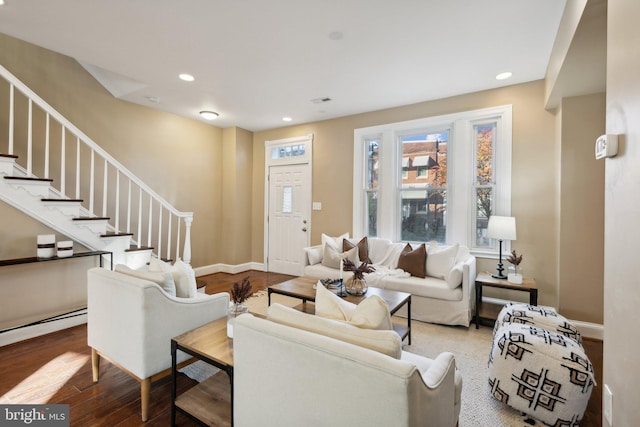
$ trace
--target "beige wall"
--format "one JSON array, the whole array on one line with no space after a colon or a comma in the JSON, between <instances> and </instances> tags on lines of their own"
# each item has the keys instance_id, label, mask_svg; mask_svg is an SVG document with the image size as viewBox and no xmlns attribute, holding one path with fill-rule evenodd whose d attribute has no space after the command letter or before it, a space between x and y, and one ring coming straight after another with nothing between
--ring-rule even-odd
<instances>
[{"instance_id":1,"label":"beige wall","mask_svg":"<svg viewBox=\"0 0 640 427\"><path fill-rule=\"evenodd\" d=\"M223 172L222 191L222 227L221 231L222 237L220 242L210 242L225 248L218 262L233 265L251 262L251 239L252 229L248 226L251 220L252 202L253 133L240 128L234 127L223 129L223 161L222 168Z\"/></svg>"},{"instance_id":2,"label":"beige wall","mask_svg":"<svg viewBox=\"0 0 640 427\"><path fill-rule=\"evenodd\" d=\"M561 140L560 214L559 241L559 309L568 318L603 324L604 218L604 161L595 159L594 146L596 138L605 132L605 93L567 98L562 99Z\"/></svg>"},{"instance_id":3,"label":"beige wall","mask_svg":"<svg viewBox=\"0 0 640 427\"><path fill-rule=\"evenodd\" d=\"M604 323L605 328L604 351L604 383L610 387L613 393L613 424L617 427L637 426L640 419L640 407L638 403L640 395L640 364L637 359L640 348L638 338L638 312L640 305L638 246L640 239L640 198L639 194L640 172L639 162L640 154L640 29L637 19L640 15L640 3L636 0L610 0L608 4L606 132L620 135L620 149L617 157L605 160L605 228ZM603 418L603 425L609 425Z\"/></svg>"},{"instance_id":4,"label":"beige wall","mask_svg":"<svg viewBox=\"0 0 640 427\"><path fill-rule=\"evenodd\" d=\"M115 99L100 85L73 59L0 34L0 63L114 157L178 209L184 211L193 211L195 215L192 230L192 266L213 264L221 256L220 246L210 243L220 239L222 180L220 171L222 151L222 130L213 126ZM13 226L11 220L0 223L0 228ZM0 151L6 152L6 146L0 145ZM13 245L5 240L2 245Z\"/></svg>"},{"instance_id":5,"label":"beige wall","mask_svg":"<svg viewBox=\"0 0 640 427\"><path fill-rule=\"evenodd\" d=\"M322 211L312 211L311 224L311 244L320 243L320 233L337 234L352 230L353 133L355 129L364 127L509 104L513 104L513 139L512 214L517 218L518 240L513 242L513 247L524 254L523 273L535 276L540 288L540 303L555 306L558 301L557 280L558 256L556 240L558 224L556 219L558 171L555 166L555 117L544 109L544 82L539 81L529 83L347 117L254 133L254 169L253 256L255 260L263 260L264 160L264 141L314 134L313 183L312 201L322 202ZM480 270L495 270L496 261L479 259Z\"/></svg>"}]
</instances>

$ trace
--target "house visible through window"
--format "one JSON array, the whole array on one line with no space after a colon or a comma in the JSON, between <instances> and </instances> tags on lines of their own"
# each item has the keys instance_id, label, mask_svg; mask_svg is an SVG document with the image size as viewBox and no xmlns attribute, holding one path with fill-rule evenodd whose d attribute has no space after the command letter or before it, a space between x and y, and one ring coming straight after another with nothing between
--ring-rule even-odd
<instances>
[{"instance_id":1,"label":"house visible through window","mask_svg":"<svg viewBox=\"0 0 640 427\"><path fill-rule=\"evenodd\" d=\"M485 235L490 214L510 215L511 185L511 105L392 124L356 130L354 144L354 209L353 226L354 234L383 237L395 241L426 242L434 240L446 244L461 243L478 253L495 251L497 243Z\"/></svg>"}]
</instances>

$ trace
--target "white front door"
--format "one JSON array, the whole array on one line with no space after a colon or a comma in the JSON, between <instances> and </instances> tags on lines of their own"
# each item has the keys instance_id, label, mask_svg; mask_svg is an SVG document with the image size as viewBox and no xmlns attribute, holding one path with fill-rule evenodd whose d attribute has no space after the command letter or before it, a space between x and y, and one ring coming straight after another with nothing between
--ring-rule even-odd
<instances>
[{"instance_id":1,"label":"white front door","mask_svg":"<svg viewBox=\"0 0 640 427\"><path fill-rule=\"evenodd\" d=\"M268 227L268 271L299 276L303 275L304 248L309 245L309 238L310 196L311 192L310 179L310 164L304 163L269 167Z\"/></svg>"}]
</instances>

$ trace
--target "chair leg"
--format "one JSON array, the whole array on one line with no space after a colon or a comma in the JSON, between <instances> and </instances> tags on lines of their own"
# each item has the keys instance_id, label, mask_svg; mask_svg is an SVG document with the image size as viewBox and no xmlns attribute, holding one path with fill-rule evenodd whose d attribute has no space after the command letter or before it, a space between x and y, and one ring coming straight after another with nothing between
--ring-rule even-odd
<instances>
[{"instance_id":1,"label":"chair leg","mask_svg":"<svg viewBox=\"0 0 640 427\"><path fill-rule=\"evenodd\" d=\"M98 352L94 349L92 347L91 354L92 366L92 370L93 382L97 382L99 379L99 374L100 356Z\"/></svg>"},{"instance_id":2,"label":"chair leg","mask_svg":"<svg viewBox=\"0 0 640 427\"><path fill-rule=\"evenodd\" d=\"M142 421L146 422L148 420L149 410L150 395L151 379L147 378L141 381L141 405Z\"/></svg>"}]
</instances>

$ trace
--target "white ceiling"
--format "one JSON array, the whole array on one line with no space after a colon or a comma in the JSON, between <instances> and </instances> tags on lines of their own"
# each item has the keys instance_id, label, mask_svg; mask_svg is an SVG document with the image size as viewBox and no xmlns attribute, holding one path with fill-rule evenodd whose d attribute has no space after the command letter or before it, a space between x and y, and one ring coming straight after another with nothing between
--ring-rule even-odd
<instances>
[{"instance_id":1,"label":"white ceiling","mask_svg":"<svg viewBox=\"0 0 640 427\"><path fill-rule=\"evenodd\" d=\"M290 116L298 124L425 101L544 78L546 69L566 0L249 0L6 0L0 11L0 32L75 58L86 67L113 95L121 99L199 120L199 110L214 110L221 116L211 124L221 127L237 126L253 131L286 126L281 117ZM499 82L494 76L502 71L513 71L513 78ZM190 73L197 79L190 84L177 79L179 73ZM315 104L312 99L331 97L330 102Z\"/></svg>"}]
</instances>

